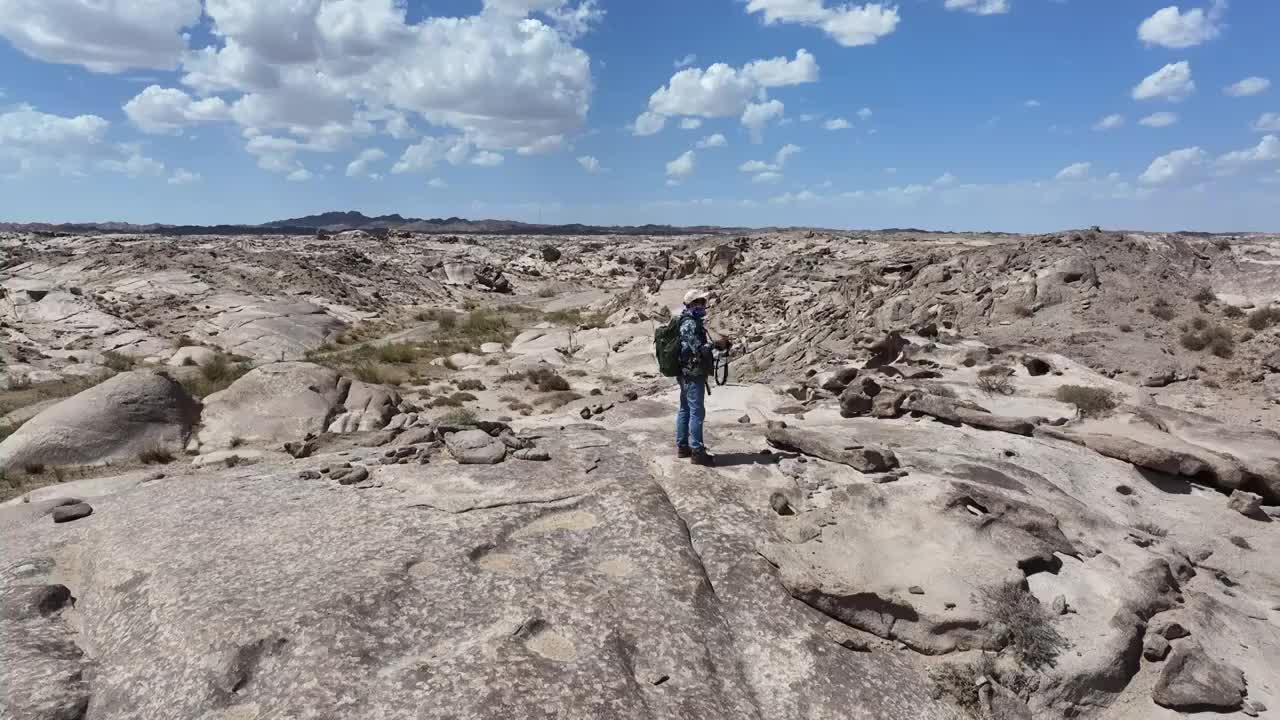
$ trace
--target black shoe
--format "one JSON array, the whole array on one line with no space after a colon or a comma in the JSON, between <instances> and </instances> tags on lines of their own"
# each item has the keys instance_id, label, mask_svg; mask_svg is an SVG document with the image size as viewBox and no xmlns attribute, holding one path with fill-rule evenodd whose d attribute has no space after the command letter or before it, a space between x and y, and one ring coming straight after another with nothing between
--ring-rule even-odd
<instances>
[{"instance_id":1,"label":"black shoe","mask_svg":"<svg viewBox=\"0 0 1280 720\"><path fill-rule=\"evenodd\" d=\"M706 467L715 467L715 460L713 456L709 454L704 450L700 450L692 453L691 462L694 465Z\"/></svg>"},{"instance_id":2,"label":"black shoe","mask_svg":"<svg viewBox=\"0 0 1280 720\"><path fill-rule=\"evenodd\" d=\"M682 446L678 446L677 453L677 458L689 458L692 456L692 452L691 448Z\"/></svg>"}]
</instances>

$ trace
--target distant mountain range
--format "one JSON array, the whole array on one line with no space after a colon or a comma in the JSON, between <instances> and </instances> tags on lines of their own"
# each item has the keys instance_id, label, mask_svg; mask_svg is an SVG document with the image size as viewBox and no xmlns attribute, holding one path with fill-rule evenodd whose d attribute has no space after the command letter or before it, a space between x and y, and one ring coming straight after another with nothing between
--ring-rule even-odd
<instances>
[{"instance_id":1,"label":"distant mountain range","mask_svg":"<svg viewBox=\"0 0 1280 720\"><path fill-rule=\"evenodd\" d=\"M556 225L533 224L504 220L470 220L458 217L426 219L406 218L398 214L370 217L355 211L325 213L270 222L259 225L232 225L198 226L153 224L141 225L119 222L62 224L50 223L0 223L0 231L85 234L90 233L124 233L178 235L220 234L281 235L312 234L319 231L334 232L361 230L374 232L391 231L438 234L597 235L676 235L744 232L747 228L726 228L711 226L678 227L666 225L620 226L600 226L576 224Z\"/></svg>"}]
</instances>

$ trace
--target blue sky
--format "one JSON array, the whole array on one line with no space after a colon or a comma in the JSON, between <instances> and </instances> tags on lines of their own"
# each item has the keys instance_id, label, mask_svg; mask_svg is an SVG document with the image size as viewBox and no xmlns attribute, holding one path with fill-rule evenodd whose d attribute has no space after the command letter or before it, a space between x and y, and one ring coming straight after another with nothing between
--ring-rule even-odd
<instances>
[{"instance_id":1,"label":"blue sky","mask_svg":"<svg viewBox=\"0 0 1280 720\"><path fill-rule=\"evenodd\" d=\"M1181 7L1143 0L922 0L846 4L823 0L440 0L293 0L269 3L249 0L0 0L0 220L253 223L329 210L558 222L911 227L1043 231L1096 224L1137 229L1280 230L1280 2L1205 0Z\"/></svg>"}]
</instances>

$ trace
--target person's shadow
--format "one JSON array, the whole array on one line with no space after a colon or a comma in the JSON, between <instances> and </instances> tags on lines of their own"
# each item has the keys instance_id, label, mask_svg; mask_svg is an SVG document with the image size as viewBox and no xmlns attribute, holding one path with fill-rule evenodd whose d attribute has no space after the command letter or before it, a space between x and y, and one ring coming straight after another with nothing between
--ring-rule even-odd
<instances>
[{"instance_id":1,"label":"person's shadow","mask_svg":"<svg viewBox=\"0 0 1280 720\"><path fill-rule=\"evenodd\" d=\"M775 450L768 454L763 454L759 452L738 452L719 454L715 455L715 467L734 467L750 465L758 465L762 466L775 465L787 458L797 457L793 454L783 453Z\"/></svg>"}]
</instances>

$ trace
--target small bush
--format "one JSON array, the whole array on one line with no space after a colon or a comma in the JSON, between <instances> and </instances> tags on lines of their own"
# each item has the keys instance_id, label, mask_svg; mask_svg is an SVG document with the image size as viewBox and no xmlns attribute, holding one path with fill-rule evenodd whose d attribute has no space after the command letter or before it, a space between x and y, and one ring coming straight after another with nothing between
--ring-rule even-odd
<instances>
[{"instance_id":1,"label":"small bush","mask_svg":"<svg viewBox=\"0 0 1280 720\"><path fill-rule=\"evenodd\" d=\"M460 403L473 402L479 399L474 395L467 392L456 392L451 395L450 398L455 401Z\"/></svg>"},{"instance_id":2,"label":"small bush","mask_svg":"<svg viewBox=\"0 0 1280 720\"><path fill-rule=\"evenodd\" d=\"M125 372L133 369L137 362L132 358L113 351L108 351L103 353L105 367L117 372Z\"/></svg>"},{"instance_id":3,"label":"small bush","mask_svg":"<svg viewBox=\"0 0 1280 720\"><path fill-rule=\"evenodd\" d=\"M569 382L552 370L545 368L539 368L529 371L526 375L527 380L541 392L559 392L568 391L572 388Z\"/></svg>"},{"instance_id":4,"label":"small bush","mask_svg":"<svg viewBox=\"0 0 1280 720\"><path fill-rule=\"evenodd\" d=\"M569 309L556 311L546 314L545 319L550 322L560 325L585 329L595 329L605 326L607 315L597 312L587 312L580 308Z\"/></svg>"},{"instance_id":5,"label":"small bush","mask_svg":"<svg viewBox=\"0 0 1280 720\"><path fill-rule=\"evenodd\" d=\"M1211 288L1206 287L1202 287L1197 290L1193 296L1193 300L1199 304L1203 305L1215 302L1218 298Z\"/></svg>"},{"instance_id":6,"label":"small bush","mask_svg":"<svg viewBox=\"0 0 1280 720\"><path fill-rule=\"evenodd\" d=\"M1150 308L1150 314L1161 320L1168 321L1174 319L1177 315L1176 310L1163 298L1157 298Z\"/></svg>"},{"instance_id":7,"label":"small bush","mask_svg":"<svg viewBox=\"0 0 1280 720\"><path fill-rule=\"evenodd\" d=\"M1254 550L1247 539L1240 536L1231 536L1229 539L1232 544L1244 550Z\"/></svg>"},{"instance_id":8,"label":"small bush","mask_svg":"<svg viewBox=\"0 0 1280 720\"><path fill-rule=\"evenodd\" d=\"M441 396L433 399L430 404L432 408L451 407L461 407L462 403L449 396Z\"/></svg>"},{"instance_id":9,"label":"small bush","mask_svg":"<svg viewBox=\"0 0 1280 720\"><path fill-rule=\"evenodd\" d=\"M483 391L487 389L481 380L472 379L461 379L455 383L459 390L468 391Z\"/></svg>"},{"instance_id":10,"label":"small bush","mask_svg":"<svg viewBox=\"0 0 1280 720\"><path fill-rule=\"evenodd\" d=\"M21 428L25 421L15 423L11 424L0 422L0 442L2 442Z\"/></svg>"},{"instance_id":11,"label":"small bush","mask_svg":"<svg viewBox=\"0 0 1280 720\"><path fill-rule=\"evenodd\" d=\"M1163 538L1168 537L1168 530L1152 523L1143 521L1135 524L1134 528L1154 537Z\"/></svg>"},{"instance_id":12,"label":"small bush","mask_svg":"<svg viewBox=\"0 0 1280 720\"><path fill-rule=\"evenodd\" d=\"M989 656L984 654L972 663L945 663L929 669L930 680L942 697L947 698L962 710L973 717L980 717L982 713L982 706L979 694L978 681L981 677L991 678L995 676L994 660Z\"/></svg>"},{"instance_id":13,"label":"small bush","mask_svg":"<svg viewBox=\"0 0 1280 720\"><path fill-rule=\"evenodd\" d=\"M1245 311L1237 306L1231 305L1226 305L1223 309L1223 315L1230 319L1238 319L1245 316Z\"/></svg>"},{"instance_id":14,"label":"small bush","mask_svg":"<svg viewBox=\"0 0 1280 720\"><path fill-rule=\"evenodd\" d=\"M539 289L536 296L543 299L547 299L555 297L557 294L555 290L551 287L544 287Z\"/></svg>"},{"instance_id":15,"label":"small bush","mask_svg":"<svg viewBox=\"0 0 1280 720\"><path fill-rule=\"evenodd\" d=\"M253 368L247 363L233 363L226 355L218 354L211 361L201 368L198 376L184 378L178 382L195 398L203 399L215 393L226 389L246 374Z\"/></svg>"},{"instance_id":16,"label":"small bush","mask_svg":"<svg viewBox=\"0 0 1280 720\"><path fill-rule=\"evenodd\" d=\"M376 362L363 358L354 363L350 370L352 375L362 382L377 385L397 385L402 381L402 377L385 366Z\"/></svg>"},{"instance_id":17,"label":"small bush","mask_svg":"<svg viewBox=\"0 0 1280 720\"><path fill-rule=\"evenodd\" d=\"M988 374L982 374L979 378L977 387L988 396L997 395L1010 396L1016 393L1016 388L1012 379L1006 375Z\"/></svg>"},{"instance_id":18,"label":"small bush","mask_svg":"<svg viewBox=\"0 0 1280 720\"><path fill-rule=\"evenodd\" d=\"M441 417L439 423L449 425L472 425L477 422L477 418L474 412L467 409L458 408L450 411Z\"/></svg>"},{"instance_id":19,"label":"small bush","mask_svg":"<svg viewBox=\"0 0 1280 720\"><path fill-rule=\"evenodd\" d=\"M1209 327L1209 323L1207 319L1202 316L1196 316L1191 322L1191 327L1196 330L1203 330Z\"/></svg>"},{"instance_id":20,"label":"small bush","mask_svg":"<svg viewBox=\"0 0 1280 720\"><path fill-rule=\"evenodd\" d=\"M1034 311L1031 307L1024 304L1016 305L1013 310L1015 315L1022 318L1028 318L1034 316Z\"/></svg>"},{"instance_id":21,"label":"small bush","mask_svg":"<svg viewBox=\"0 0 1280 720\"><path fill-rule=\"evenodd\" d=\"M1197 352L1208 349L1216 356L1222 358L1230 358L1234 353L1234 337L1229 329L1222 326L1209 324L1206 320L1203 324L1193 323L1194 329L1189 329L1183 332L1180 337L1180 344L1186 349Z\"/></svg>"},{"instance_id":22,"label":"small bush","mask_svg":"<svg viewBox=\"0 0 1280 720\"><path fill-rule=\"evenodd\" d=\"M1130 333L1133 329L1132 325L1125 323L1122 324L1117 327L1123 333Z\"/></svg>"},{"instance_id":23,"label":"small bush","mask_svg":"<svg viewBox=\"0 0 1280 720\"><path fill-rule=\"evenodd\" d=\"M1096 418L1108 415L1119 406L1120 400L1115 394L1105 389L1085 386L1069 386L1061 386L1057 391L1056 397L1059 401L1074 405L1082 417Z\"/></svg>"},{"instance_id":24,"label":"small bush","mask_svg":"<svg viewBox=\"0 0 1280 720\"><path fill-rule=\"evenodd\" d=\"M506 335L511 329L510 325L505 318L492 311L486 310L475 310L469 314L460 329L464 335L474 339L478 342L503 341Z\"/></svg>"},{"instance_id":25,"label":"small bush","mask_svg":"<svg viewBox=\"0 0 1280 720\"><path fill-rule=\"evenodd\" d=\"M457 315L451 312L436 314L435 319L440 329L445 330L452 330L456 328L457 324Z\"/></svg>"},{"instance_id":26,"label":"small bush","mask_svg":"<svg viewBox=\"0 0 1280 720\"><path fill-rule=\"evenodd\" d=\"M1280 307L1271 306L1270 307L1258 309L1250 314L1247 322L1250 328L1255 331L1263 331L1280 322Z\"/></svg>"},{"instance_id":27,"label":"small bush","mask_svg":"<svg viewBox=\"0 0 1280 720\"><path fill-rule=\"evenodd\" d=\"M540 397L535 401L538 406L546 407L550 409L557 409L571 402L582 399L584 396L579 393L572 391L555 391L546 394Z\"/></svg>"},{"instance_id":28,"label":"small bush","mask_svg":"<svg viewBox=\"0 0 1280 720\"><path fill-rule=\"evenodd\" d=\"M25 464L24 463L23 470L27 475L42 475L45 471L46 467L43 463L34 462Z\"/></svg>"},{"instance_id":29,"label":"small bush","mask_svg":"<svg viewBox=\"0 0 1280 720\"><path fill-rule=\"evenodd\" d=\"M979 599L986 614L991 621L1004 625L1010 632L1011 647L1020 655L1024 664L1034 669L1054 666L1058 655L1067 645L1067 639L1054 628L1055 618L1036 598L1020 585L1011 583L984 587L979 590Z\"/></svg>"},{"instance_id":30,"label":"small bush","mask_svg":"<svg viewBox=\"0 0 1280 720\"><path fill-rule=\"evenodd\" d=\"M418 348L410 343L391 343L377 347L375 356L380 362L392 364L411 364L418 358L419 352Z\"/></svg>"},{"instance_id":31,"label":"small bush","mask_svg":"<svg viewBox=\"0 0 1280 720\"><path fill-rule=\"evenodd\" d=\"M139 452L138 457L139 462L145 465L160 464L168 464L174 461L174 454L166 447L158 444L150 446Z\"/></svg>"}]
</instances>

